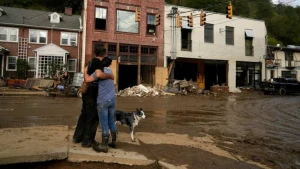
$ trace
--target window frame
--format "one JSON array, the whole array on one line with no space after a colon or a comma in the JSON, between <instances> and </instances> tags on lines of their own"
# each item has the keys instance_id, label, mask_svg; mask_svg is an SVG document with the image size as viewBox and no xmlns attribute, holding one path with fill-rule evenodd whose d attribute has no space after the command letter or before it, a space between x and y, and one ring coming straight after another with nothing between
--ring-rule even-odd
<instances>
[{"instance_id":1,"label":"window frame","mask_svg":"<svg viewBox=\"0 0 300 169\"><path fill-rule=\"evenodd\" d=\"M36 62L36 58L32 56L31 56L27 58L28 65L30 66L30 59L34 59L34 64L33 62L34 66L34 67L29 69L29 71L35 71L36 69L36 65L37 67Z\"/></svg>"},{"instance_id":2,"label":"window frame","mask_svg":"<svg viewBox=\"0 0 300 169\"><path fill-rule=\"evenodd\" d=\"M135 17L135 12L130 10L118 9L116 9L116 32L119 33L127 33L138 34L140 33L140 29L138 28L140 28L140 24L139 22L135 22ZM118 23L119 25L118 18L119 20L118 16L118 12L120 11L133 13L134 15L133 15L134 17L131 19L133 19L133 23L136 24L137 24L137 32L123 31L118 30ZM127 22L122 21L122 22L127 23Z\"/></svg>"},{"instance_id":3,"label":"window frame","mask_svg":"<svg viewBox=\"0 0 300 169\"><path fill-rule=\"evenodd\" d=\"M157 27L155 21L156 23L156 15L151 13L147 13L147 17L146 30L146 35L149 36L157 36ZM149 24L148 16L151 16L149 15L154 16L154 23L153 24ZM154 33L150 34L152 33L149 33L148 29L149 31L149 25L152 25L150 26L154 25Z\"/></svg>"},{"instance_id":4,"label":"window frame","mask_svg":"<svg viewBox=\"0 0 300 169\"><path fill-rule=\"evenodd\" d=\"M254 52L253 39L254 38L245 36L245 56L250 56L254 56ZM247 47L251 47L251 53L252 54L248 55L247 51ZM251 46L247 46L247 45L246 41L249 40L251 41Z\"/></svg>"},{"instance_id":5,"label":"window frame","mask_svg":"<svg viewBox=\"0 0 300 169\"><path fill-rule=\"evenodd\" d=\"M207 43L214 43L214 24L210 24L206 23L204 26L204 42ZM211 35L207 35L207 31L209 31L206 29L210 29L212 33ZM207 41L209 40L206 38L211 37L211 41ZM207 27L210 26L212 27Z\"/></svg>"},{"instance_id":6,"label":"window frame","mask_svg":"<svg viewBox=\"0 0 300 169\"><path fill-rule=\"evenodd\" d=\"M0 26L0 30L1 28L6 29L7 29L6 32L5 36L6 34L6 40L0 40L0 42L18 42L19 36L19 28L9 27ZM11 38L11 33L10 35L11 31L12 30L16 30L16 36L15 34L16 38L16 41L12 41Z\"/></svg>"},{"instance_id":7,"label":"window frame","mask_svg":"<svg viewBox=\"0 0 300 169\"><path fill-rule=\"evenodd\" d=\"M108 9L104 7L97 6L95 7L94 22L94 28L95 30L106 31L107 29L107 20L108 14L107 16L108 12ZM96 21L97 19L102 20L100 19L104 20L105 19L105 29L97 29L96 26ZM96 13L97 15L97 9L101 9L99 10L104 9L105 9L106 12L105 17L105 18L97 18Z\"/></svg>"},{"instance_id":8,"label":"window frame","mask_svg":"<svg viewBox=\"0 0 300 169\"><path fill-rule=\"evenodd\" d=\"M29 37L28 35L29 39L29 43L34 44L47 44L48 40L48 30L33 29L29 29ZM37 36L36 39L37 37L37 42L31 42L31 35L30 37L31 33L32 32L37 32ZM41 39L40 35L40 32L46 32L45 43L40 43L40 37Z\"/></svg>"},{"instance_id":9,"label":"window frame","mask_svg":"<svg viewBox=\"0 0 300 169\"><path fill-rule=\"evenodd\" d=\"M16 71L17 69L17 64L18 56L7 56L6 63L6 71ZM15 58L15 69L9 69L9 66L8 65L13 63L9 63L9 58Z\"/></svg>"},{"instance_id":10,"label":"window frame","mask_svg":"<svg viewBox=\"0 0 300 169\"><path fill-rule=\"evenodd\" d=\"M71 58L70 57L67 61L67 66L68 70L67 68L68 72L76 72L77 68L77 59ZM70 60L74 60L75 61L74 70L70 70L70 68L69 70L70 66L69 62Z\"/></svg>"},{"instance_id":11,"label":"window frame","mask_svg":"<svg viewBox=\"0 0 300 169\"><path fill-rule=\"evenodd\" d=\"M234 27L226 26L225 29L225 41L226 45L234 45ZM230 38L228 34L231 32L232 34L232 35ZM230 43L229 39L233 41L230 41L233 43Z\"/></svg>"},{"instance_id":12,"label":"window frame","mask_svg":"<svg viewBox=\"0 0 300 169\"><path fill-rule=\"evenodd\" d=\"M78 34L73 32L61 32L60 35L60 45L63 46L77 46L77 44ZM63 44L62 42L63 38L62 40L62 34L67 34L68 35L67 44ZM72 34L74 34L76 39L75 41L75 45L72 45L71 42L72 42L71 39Z\"/></svg>"}]
</instances>

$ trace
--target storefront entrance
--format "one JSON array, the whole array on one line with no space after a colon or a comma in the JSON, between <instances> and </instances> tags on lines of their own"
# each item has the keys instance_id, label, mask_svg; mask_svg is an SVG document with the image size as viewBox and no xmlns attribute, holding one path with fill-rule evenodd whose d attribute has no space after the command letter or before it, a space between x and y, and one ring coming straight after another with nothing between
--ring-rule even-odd
<instances>
[{"instance_id":1,"label":"storefront entrance","mask_svg":"<svg viewBox=\"0 0 300 169\"><path fill-rule=\"evenodd\" d=\"M262 67L260 62L236 62L236 87L259 87L261 80L261 67Z\"/></svg>"}]
</instances>

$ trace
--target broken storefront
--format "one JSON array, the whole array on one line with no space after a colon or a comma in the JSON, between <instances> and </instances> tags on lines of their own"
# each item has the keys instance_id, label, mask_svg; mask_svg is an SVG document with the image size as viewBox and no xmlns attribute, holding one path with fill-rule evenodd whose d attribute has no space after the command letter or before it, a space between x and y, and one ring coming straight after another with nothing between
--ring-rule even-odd
<instances>
[{"instance_id":1,"label":"broken storefront","mask_svg":"<svg viewBox=\"0 0 300 169\"><path fill-rule=\"evenodd\" d=\"M153 46L148 46L128 44L106 43L102 43L94 42L94 48L99 46L107 48L108 52L108 56L113 60L112 67L111 65L113 71L115 75L115 81L118 90L122 90L126 88L135 86L141 84L148 86L153 86L155 79L155 68L157 64L157 47Z\"/></svg>"}]
</instances>

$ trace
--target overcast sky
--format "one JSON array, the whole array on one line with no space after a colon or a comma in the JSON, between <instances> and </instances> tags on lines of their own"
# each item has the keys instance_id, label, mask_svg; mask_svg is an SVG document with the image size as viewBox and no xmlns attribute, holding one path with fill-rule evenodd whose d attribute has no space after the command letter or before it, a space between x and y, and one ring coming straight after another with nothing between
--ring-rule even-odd
<instances>
[{"instance_id":1,"label":"overcast sky","mask_svg":"<svg viewBox=\"0 0 300 169\"><path fill-rule=\"evenodd\" d=\"M291 0L272 0L274 4L278 4L279 2L284 4L287 3L289 3L286 5L290 5L296 7L296 6L300 6L300 0L293 0L295 1Z\"/></svg>"}]
</instances>

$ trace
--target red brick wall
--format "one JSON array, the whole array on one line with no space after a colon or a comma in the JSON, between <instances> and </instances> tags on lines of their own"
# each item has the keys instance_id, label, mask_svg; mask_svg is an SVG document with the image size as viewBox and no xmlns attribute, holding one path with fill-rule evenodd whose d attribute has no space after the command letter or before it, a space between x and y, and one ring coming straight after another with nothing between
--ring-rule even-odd
<instances>
[{"instance_id":1,"label":"red brick wall","mask_svg":"<svg viewBox=\"0 0 300 169\"><path fill-rule=\"evenodd\" d=\"M143 45L154 46L158 47L158 66L163 66L163 38L164 12L164 8L165 2L162 0L125 0L102 2L103 1L88 0L87 9L87 14L86 47L86 55L85 62L87 62L91 59L93 55L92 46L93 41L109 42L116 43L130 44ZM116 32L116 9L122 9L131 11L135 11L136 6L140 9L141 15L141 20L139 24L139 33L132 33ZM105 31L94 30L95 6L99 7L103 7L107 8L107 26ZM160 25L157 27L157 31L156 36L152 36L146 35L147 18L147 14L155 14L159 13L161 15L160 19L161 19Z\"/></svg>"}]
</instances>

